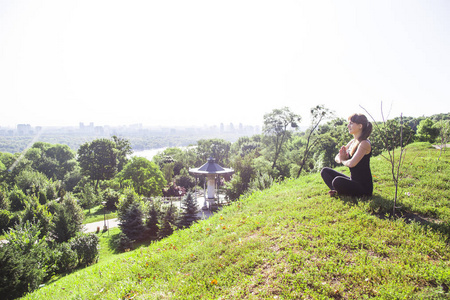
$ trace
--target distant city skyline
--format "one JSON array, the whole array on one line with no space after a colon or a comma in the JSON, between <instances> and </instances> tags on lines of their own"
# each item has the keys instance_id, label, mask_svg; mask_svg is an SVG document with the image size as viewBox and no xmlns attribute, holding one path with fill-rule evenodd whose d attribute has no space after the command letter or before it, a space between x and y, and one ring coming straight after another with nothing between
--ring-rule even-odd
<instances>
[{"instance_id":1,"label":"distant city skyline","mask_svg":"<svg viewBox=\"0 0 450 300\"><path fill-rule=\"evenodd\" d=\"M310 108L322 104L344 118L355 112L364 113L362 106L380 119L380 102L384 104L386 115L392 105L391 118L401 115L416 117L450 112L450 17L450 2L443 0L421 1L360 0L280 1L232 0L223 2L203 0L181 1L121 1L117 0L79 1L55 0L40 1L24 0L2 0L0 5L0 96L3 111L0 121L2 127L28 123L34 126L76 126L80 122L114 126L140 123L147 127L211 126L222 123L262 125L264 114L286 106L303 118L302 126L308 126Z\"/></svg>"}]
</instances>

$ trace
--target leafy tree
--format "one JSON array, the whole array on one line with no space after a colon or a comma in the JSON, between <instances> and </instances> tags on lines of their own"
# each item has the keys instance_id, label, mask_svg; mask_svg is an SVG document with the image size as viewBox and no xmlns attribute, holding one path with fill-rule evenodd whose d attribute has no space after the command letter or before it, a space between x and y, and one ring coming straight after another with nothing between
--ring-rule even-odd
<instances>
[{"instance_id":1,"label":"leafy tree","mask_svg":"<svg viewBox=\"0 0 450 300\"><path fill-rule=\"evenodd\" d=\"M3 182L12 187L15 183L15 177L19 174L24 170L31 170L31 163L24 155L17 153L18 154L4 153L0 153L0 159L6 169L1 174L2 183Z\"/></svg>"},{"instance_id":2,"label":"leafy tree","mask_svg":"<svg viewBox=\"0 0 450 300\"><path fill-rule=\"evenodd\" d=\"M92 187L90 183L86 183L81 191L82 207L90 209L89 210L89 214L91 208L96 205L101 201L101 199L96 193L94 189L94 187Z\"/></svg>"},{"instance_id":3,"label":"leafy tree","mask_svg":"<svg viewBox=\"0 0 450 300\"><path fill-rule=\"evenodd\" d=\"M426 119L421 121L418 126L417 130L417 134L416 136L418 141L434 143L439 135L439 129L434 126L434 122L429 118Z\"/></svg>"},{"instance_id":4,"label":"leafy tree","mask_svg":"<svg viewBox=\"0 0 450 300\"><path fill-rule=\"evenodd\" d=\"M29 195L38 195L40 191L45 191L48 184L48 178L44 174L37 171L31 170L23 170L16 178L17 186L25 193Z\"/></svg>"},{"instance_id":5,"label":"leafy tree","mask_svg":"<svg viewBox=\"0 0 450 300\"><path fill-rule=\"evenodd\" d=\"M117 156L118 165L117 167L119 173L124 167L128 161L128 156L132 154L132 150L130 141L126 139L118 137L114 135L113 137L112 135L112 140L114 141L116 150L117 150Z\"/></svg>"},{"instance_id":6,"label":"leafy tree","mask_svg":"<svg viewBox=\"0 0 450 300\"><path fill-rule=\"evenodd\" d=\"M63 180L65 189L66 190L69 192L73 192L75 188L78 184L83 178L83 176L81 172L81 169L77 166L70 172L66 173Z\"/></svg>"},{"instance_id":7,"label":"leafy tree","mask_svg":"<svg viewBox=\"0 0 450 300\"><path fill-rule=\"evenodd\" d=\"M53 235L55 239L58 243L66 242L73 237L75 237L82 229L83 225L82 225L84 217L83 211L72 194L71 193L67 193L62 200L59 206L56 207L56 212L55 212L53 225L51 230Z\"/></svg>"},{"instance_id":8,"label":"leafy tree","mask_svg":"<svg viewBox=\"0 0 450 300\"><path fill-rule=\"evenodd\" d=\"M414 133L410 126L404 123L400 120L395 119L391 119L386 121L382 123L378 123L374 122L373 124L375 124L374 128L378 130L373 131L370 138L372 147L373 155L379 155L384 150L391 151L398 147L404 147L408 144L412 142L414 138Z\"/></svg>"},{"instance_id":9,"label":"leafy tree","mask_svg":"<svg viewBox=\"0 0 450 300\"><path fill-rule=\"evenodd\" d=\"M285 107L281 109L275 109L270 113L264 115L264 122L263 131L265 135L265 138L269 140L269 144L274 148L273 152L274 152L272 160L272 169L276 169L278 160L283 150L284 145L291 135L291 131L288 129L297 129L301 120L300 116L293 113L288 107Z\"/></svg>"},{"instance_id":10,"label":"leafy tree","mask_svg":"<svg viewBox=\"0 0 450 300\"><path fill-rule=\"evenodd\" d=\"M123 195L119 198L119 200L117 204L117 211L118 217L119 219L123 219L128 209L136 202L140 202L140 198L138 194L131 188L129 188L124 191Z\"/></svg>"},{"instance_id":11,"label":"leafy tree","mask_svg":"<svg viewBox=\"0 0 450 300\"><path fill-rule=\"evenodd\" d=\"M26 203L24 213L22 217L22 223L26 223L27 221L36 226L40 228L40 239L47 235L50 230L52 223L53 215L50 213L45 205L39 204L36 198L30 197Z\"/></svg>"},{"instance_id":12,"label":"leafy tree","mask_svg":"<svg viewBox=\"0 0 450 300\"><path fill-rule=\"evenodd\" d=\"M199 219L198 214L199 210L197 201L194 198L191 192L188 192L183 199L181 205L182 207L177 224L179 228L187 228L189 227L195 222Z\"/></svg>"},{"instance_id":13,"label":"leafy tree","mask_svg":"<svg viewBox=\"0 0 450 300\"><path fill-rule=\"evenodd\" d=\"M182 187L186 190L188 190L194 188L196 184L196 181L194 177L188 174L181 172L183 173L177 176L176 175L175 181L176 185Z\"/></svg>"},{"instance_id":14,"label":"leafy tree","mask_svg":"<svg viewBox=\"0 0 450 300\"><path fill-rule=\"evenodd\" d=\"M27 159L31 161L33 169L46 175L48 178L61 180L64 178L65 174L72 171L76 164L75 158L75 154L68 145L57 144L53 145L48 143L41 142L37 142L29 149L28 149L25 155Z\"/></svg>"},{"instance_id":15,"label":"leafy tree","mask_svg":"<svg viewBox=\"0 0 450 300\"><path fill-rule=\"evenodd\" d=\"M196 150L198 159L199 159L198 164L203 164L207 162L210 157L214 158L216 162L220 165L229 165L229 152L230 154L231 143L225 140L221 139L203 139L198 141Z\"/></svg>"},{"instance_id":16,"label":"leafy tree","mask_svg":"<svg viewBox=\"0 0 450 300\"><path fill-rule=\"evenodd\" d=\"M112 211L117 209L117 205L120 197L120 194L116 191L110 188L108 188L104 190L102 194L103 201L107 202L106 203L106 209Z\"/></svg>"},{"instance_id":17,"label":"leafy tree","mask_svg":"<svg viewBox=\"0 0 450 300\"><path fill-rule=\"evenodd\" d=\"M78 161L83 174L89 177L95 184L95 189L98 190L98 185L101 180L110 180L116 175L118 168L118 152L115 142L107 139L96 139L90 143L88 142L80 146L78 150Z\"/></svg>"},{"instance_id":18,"label":"leafy tree","mask_svg":"<svg viewBox=\"0 0 450 300\"><path fill-rule=\"evenodd\" d=\"M257 171L253 162L253 160L257 155L255 151L244 156L238 155L233 158L232 162L232 166L235 171L235 173L230 181L226 183L226 194L230 199L234 200L238 198L246 192L249 188L250 183L252 179L254 179L258 172Z\"/></svg>"},{"instance_id":19,"label":"leafy tree","mask_svg":"<svg viewBox=\"0 0 450 300\"><path fill-rule=\"evenodd\" d=\"M161 196L163 188L166 184L166 181L162 173L154 163L143 157L139 157L133 156L124 168L117 176L117 178L121 184L121 186L127 186L131 187L139 194L147 197L156 196Z\"/></svg>"}]
</instances>

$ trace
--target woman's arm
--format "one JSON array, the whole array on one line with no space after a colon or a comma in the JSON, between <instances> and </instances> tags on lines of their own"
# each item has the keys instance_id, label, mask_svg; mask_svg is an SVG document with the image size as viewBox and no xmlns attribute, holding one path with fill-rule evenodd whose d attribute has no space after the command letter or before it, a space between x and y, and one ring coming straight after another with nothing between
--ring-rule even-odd
<instances>
[{"instance_id":1,"label":"woman's arm","mask_svg":"<svg viewBox=\"0 0 450 300\"><path fill-rule=\"evenodd\" d=\"M348 160L341 161L342 164L347 167L352 168L356 166L367 153L368 155L371 151L371 145L367 140L363 140L358 146L358 148L352 158Z\"/></svg>"}]
</instances>

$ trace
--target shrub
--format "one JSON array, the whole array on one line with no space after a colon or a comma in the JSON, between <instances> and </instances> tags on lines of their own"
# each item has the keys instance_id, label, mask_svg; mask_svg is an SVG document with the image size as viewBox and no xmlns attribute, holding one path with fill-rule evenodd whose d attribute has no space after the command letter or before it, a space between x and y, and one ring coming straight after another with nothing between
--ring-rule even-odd
<instances>
[{"instance_id":1,"label":"shrub","mask_svg":"<svg viewBox=\"0 0 450 300\"><path fill-rule=\"evenodd\" d=\"M77 252L73 250L70 243L63 243L61 244L57 244L54 251L55 253L56 268L56 272L60 273L69 272L77 267L78 263L78 259Z\"/></svg>"},{"instance_id":2,"label":"shrub","mask_svg":"<svg viewBox=\"0 0 450 300\"><path fill-rule=\"evenodd\" d=\"M77 255L78 261L78 265L85 266L92 264L97 261L98 255L98 245L99 239L97 235L91 233L89 234L79 234L75 237L70 240L70 245L71 249L75 251Z\"/></svg>"},{"instance_id":3,"label":"shrub","mask_svg":"<svg viewBox=\"0 0 450 300\"><path fill-rule=\"evenodd\" d=\"M117 240L116 241L116 249L121 252L124 252L128 250L132 249L132 245L133 241L127 237L127 235L122 232L120 232Z\"/></svg>"},{"instance_id":4,"label":"shrub","mask_svg":"<svg viewBox=\"0 0 450 300\"><path fill-rule=\"evenodd\" d=\"M10 206L11 211L19 211L24 209L25 207L25 202L27 198L24 192L21 190L16 186L15 186L13 190L10 192L9 197L11 203Z\"/></svg>"},{"instance_id":5,"label":"shrub","mask_svg":"<svg viewBox=\"0 0 450 300\"><path fill-rule=\"evenodd\" d=\"M35 289L43 282L47 275L50 250L45 240L39 238L40 232L38 226L34 226L29 222L17 225L6 234L6 239L9 243L3 244L0 248L0 294L3 299L12 299L23 296L26 293Z\"/></svg>"}]
</instances>

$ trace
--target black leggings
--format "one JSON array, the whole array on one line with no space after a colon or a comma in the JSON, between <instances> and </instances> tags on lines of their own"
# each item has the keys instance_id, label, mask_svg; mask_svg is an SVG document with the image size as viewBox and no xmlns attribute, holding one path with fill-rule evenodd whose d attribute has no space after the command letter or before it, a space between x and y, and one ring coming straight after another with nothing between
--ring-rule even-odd
<instances>
[{"instance_id":1,"label":"black leggings","mask_svg":"<svg viewBox=\"0 0 450 300\"><path fill-rule=\"evenodd\" d=\"M331 190L335 190L338 194L342 195L353 196L360 196L369 195L366 191L361 184L353 180L349 177L330 168L322 168L321 175L324 181Z\"/></svg>"}]
</instances>

